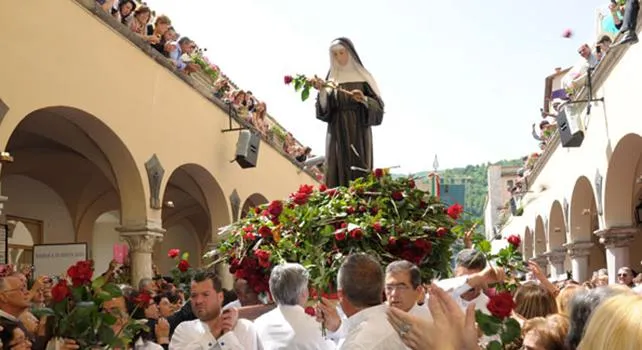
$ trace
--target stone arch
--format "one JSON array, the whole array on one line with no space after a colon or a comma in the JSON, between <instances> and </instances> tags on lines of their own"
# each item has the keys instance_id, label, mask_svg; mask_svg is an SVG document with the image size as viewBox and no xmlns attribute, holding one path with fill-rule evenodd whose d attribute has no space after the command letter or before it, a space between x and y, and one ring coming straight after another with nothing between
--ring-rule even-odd
<instances>
[{"instance_id":1,"label":"stone arch","mask_svg":"<svg viewBox=\"0 0 642 350\"><path fill-rule=\"evenodd\" d=\"M253 208L269 202L269 200L263 195L259 193L254 193L247 198L242 206L241 215L242 218L246 216L248 211Z\"/></svg>"},{"instance_id":2,"label":"stone arch","mask_svg":"<svg viewBox=\"0 0 642 350\"><path fill-rule=\"evenodd\" d=\"M28 114L18 123L8 139L4 148L14 156L15 163L2 167L2 175L17 174L31 177L47 184L58 192L64 199L76 225L85 205L95 200L94 196L102 196L102 191L97 189L88 190L86 184L99 174L103 191L112 190L118 194L121 214L121 225L144 225L147 220L147 203L144 184L138 166L128 148L118 135L97 117L86 111L68 106L52 106L36 110ZM58 164L54 157L62 157L75 160ZM51 176L54 171L65 172L57 176Z\"/></svg>"},{"instance_id":3,"label":"stone arch","mask_svg":"<svg viewBox=\"0 0 642 350\"><path fill-rule=\"evenodd\" d=\"M231 224L231 214L223 189L210 172L202 166L194 163L187 163L179 166L173 170L166 183L163 195L163 206L162 215L164 227L168 227L184 220L188 220L192 226L200 233L199 237L202 244L216 239L218 228Z\"/></svg>"},{"instance_id":4,"label":"stone arch","mask_svg":"<svg viewBox=\"0 0 642 350\"><path fill-rule=\"evenodd\" d=\"M593 231L594 227L592 218L596 213L596 202L594 192L589 179L584 176L580 176L576 181L571 198L569 228L569 239L566 240L571 242L584 241L591 241L593 236Z\"/></svg>"},{"instance_id":5,"label":"stone arch","mask_svg":"<svg viewBox=\"0 0 642 350\"><path fill-rule=\"evenodd\" d=\"M642 154L642 137L637 134L627 134L620 139L615 148L609 161L604 189L604 221L606 228L619 227L629 227L635 225L634 207L637 205L638 198L634 198L636 183L642 175L636 173Z\"/></svg>"},{"instance_id":6,"label":"stone arch","mask_svg":"<svg viewBox=\"0 0 642 350\"><path fill-rule=\"evenodd\" d=\"M542 217L538 215L535 220L534 239L533 246L534 244L533 256L538 257L546 251L546 237L544 221Z\"/></svg>"},{"instance_id":7,"label":"stone arch","mask_svg":"<svg viewBox=\"0 0 642 350\"><path fill-rule=\"evenodd\" d=\"M548 251L558 250L563 249L563 246L566 242L566 230L564 214L562 206L559 201L555 200L552 205L549 216L547 235L548 233L547 246Z\"/></svg>"},{"instance_id":8,"label":"stone arch","mask_svg":"<svg viewBox=\"0 0 642 350\"><path fill-rule=\"evenodd\" d=\"M532 230L528 227L526 227L525 230L524 235L523 252L522 252L524 260L526 261L532 258L533 258L534 247L533 244L533 234Z\"/></svg>"}]
</instances>

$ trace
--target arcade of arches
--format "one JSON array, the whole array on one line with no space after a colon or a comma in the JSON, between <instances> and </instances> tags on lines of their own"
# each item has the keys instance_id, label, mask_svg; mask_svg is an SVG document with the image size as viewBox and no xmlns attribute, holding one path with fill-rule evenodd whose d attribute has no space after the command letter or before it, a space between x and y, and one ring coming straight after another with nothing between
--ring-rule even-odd
<instances>
[{"instance_id":1,"label":"arcade of arches","mask_svg":"<svg viewBox=\"0 0 642 350\"><path fill-rule=\"evenodd\" d=\"M87 242L90 257L95 260L96 272L104 271L113 257L112 246L122 240L129 243L132 262L132 279L136 280L151 275L152 262L157 265L161 273L167 273L176 262L167 258L166 252L173 247L190 253L189 261L192 266L202 265L201 257L216 240L218 227L231 223L231 206L223 188L206 168L197 164L182 164L166 175L159 208L155 211L150 210L150 199L146 195L145 178L126 146L113 132L93 116L73 108L55 107L34 111L19 122L11 133L5 148L14 158L14 162L2 164L0 176L2 211L9 229L8 263L31 264L33 260L33 246L39 244ZM267 198L259 193L253 193L243 200L243 213L253 206L267 202ZM155 162L146 165L153 169Z\"/></svg>"},{"instance_id":2,"label":"arcade of arches","mask_svg":"<svg viewBox=\"0 0 642 350\"><path fill-rule=\"evenodd\" d=\"M547 266L550 275L556 277L571 271L574 280L582 282L590 279L593 272L602 268L608 268L610 283L614 282L619 267L628 266L639 272L642 261L642 181L642 137L636 134L628 134L620 139L612 153L608 165L601 198L595 192L603 186L597 186L586 176L577 177L568 202L565 198L553 200L547 212L537 213L531 225L527 222L521 234L523 238L522 253L526 259L533 259L543 266Z\"/></svg>"}]
</instances>

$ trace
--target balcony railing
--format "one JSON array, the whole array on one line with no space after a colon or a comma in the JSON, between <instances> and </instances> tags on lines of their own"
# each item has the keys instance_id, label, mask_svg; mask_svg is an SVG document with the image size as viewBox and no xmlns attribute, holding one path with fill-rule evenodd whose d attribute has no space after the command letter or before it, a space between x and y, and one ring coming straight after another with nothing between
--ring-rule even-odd
<instances>
[{"instance_id":1,"label":"balcony railing","mask_svg":"<svg viewBox=\"0 0 642 350\"><path fill-rule=\"evenodd\" d=\"M230 105L214 95L214 88L213 84L208 76L199 72L193 73L189 75L179 71L171 61L153 48L147 43L112 16L101 8L95 0L73 0L89 11L107 25L119 33L134 44L157 63L163 66L217 106L237 124L248 129L261 136L262 141L269 145L296 166L316 180L316 173L311 169L307 169L291 155L284 150L283 143L275 138L264 135L253 125L237 115L233 110ZM266 117L272 126L275 126L287 132L277 121L268 114ZM238 89L238 87L229 80L230 85ZM304 147L304 146L297 142L297 146Z\"/></svg>"},{"instance_id":2,"label":"balcony railing","mask_svg":"<svg viewBox=\"0 0 642 350\"><path fill-rule=\"evenodd\" d=\"M592 87L593 93L599 90L608 77L610 73L627 51L629 47L618 47L608 51L596 67L592 74ZM560 146L560 139L559 130L556 130L546 144L545 148L531 170L530 175L524 180L528 190L531 190L532 186L543 169L546 165L553 152ZM588 87L584 86L574 97L571 101L587 100L589 93ZM582 122L586 134L590 120L590 115L585 115L586 112L582 112ZM585 110L588 104L588 102L574 104L573 109L580 110ZM642 21L637 24L636 32L640 32L642 28ZM614 42L618 42L621 37L621 33L615 37Z\"/></svg>"}]
</instances>

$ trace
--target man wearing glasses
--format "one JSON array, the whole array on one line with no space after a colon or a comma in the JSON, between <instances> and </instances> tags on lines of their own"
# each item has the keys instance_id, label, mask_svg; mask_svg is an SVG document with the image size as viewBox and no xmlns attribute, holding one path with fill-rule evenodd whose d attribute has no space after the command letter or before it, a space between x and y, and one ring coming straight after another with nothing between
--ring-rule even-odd
<instances>
[{"instance_id":1,"label":"man wearing glasses","mask_svg":"<svg viewBox=\"0 0 642 350\"><path fill-rule=\"evenodd\" d=\"M28 333L18 318L26 310L30 307L30 292L25 284L21 279L15 276L13 276L0 278L0 326L7 324L17 324L23 331L27 335L27 339L23 340L24 342L28 342L28 344L9 344L14 347L21 346L29 349L34 340L33 335Z\"/></svg>"},{"instance_id":2,"label":"man wearing glasses","mask_svg":"<svg viewBox=\"0 0 642 350\"><path fill-rule=\"evenodd\" d=\"M418 301L422 301L425 296L425 292L423 288L420 271L416 265L408 261L401 260L390 263L386 268L385 283L385 293L388 305L402 310L419 317L427 319L431 319L431 315L426 305L422 306L418 305Z\"/></svg>"}]
</instances>

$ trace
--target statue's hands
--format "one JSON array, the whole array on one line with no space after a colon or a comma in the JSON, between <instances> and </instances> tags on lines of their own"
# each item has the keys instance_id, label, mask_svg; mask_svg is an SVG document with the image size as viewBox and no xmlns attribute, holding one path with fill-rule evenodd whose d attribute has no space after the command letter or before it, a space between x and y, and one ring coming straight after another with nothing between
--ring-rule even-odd
<instances>
[{"instance_id":1,"label":"statue's hands","mask_svg":"<svg viewBox=\"0 0 642 350\"><path fill-rule=\"evenodd\" d=\"M317 76L315 74L314 78L310 79L310 83L316 90L320 90L324 87L325 83L325 81Z\"/></svg>"},{"instance_id":2,"label":"statue's hands","mask_svg":"<svg viewBox=\"0 0 642 350\"><path fill-rule=\"evenodd\" d=\"M355 89L350 92L351 94L353 99L358 102L365 102L365 96L361 90Z\"/></svg>"}]
</instances>

